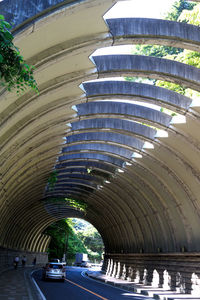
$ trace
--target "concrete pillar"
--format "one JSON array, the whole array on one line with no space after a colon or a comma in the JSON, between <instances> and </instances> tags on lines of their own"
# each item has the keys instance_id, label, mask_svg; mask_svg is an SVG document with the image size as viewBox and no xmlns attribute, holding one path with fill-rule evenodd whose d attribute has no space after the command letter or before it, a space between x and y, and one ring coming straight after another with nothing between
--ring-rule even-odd
<instances>
[{"instance_id":1,"label":"concrete pillar","mask_svg":"<svg viewBox=\"0 0 200 300\"><path fill-rule=\"evenodd\" d=\"M150 286L152 285L153 277L153 269L149 268L150 269L147 269L146 284Z\"/></svg>"},{"instance_id":2,"label":"concrete pillar","mask_svg":"<svg viewBox=\"0 0 200 300\"><path fill-rule=\"evenodd\" d=\"M191 294L192 292L192 273L186 273L188 274L183 274L184 281L185 285L185 293L187 294ZM199 288L199 294L200 292L200 286Z\"/></svg>"},{"instance_id":3,"label":"concrete pillar","mask_svg":"<svg viewBox=\"0 0 200 300\"><path fill-rule=\"evenodd\" d=\"M139 283L142 284L144 283L144 269L143 268L139 268Z\"/></svg>"},{"instance_id":4,"label":"concrete pillar","mask_svg":"<svg viewBox=\"0 0 200 300\"><path fill-rule=\"evenodd\" d=\"M112 273L113 261L112 259L109 259L108 264L108 266L106 274L107 276L111 276Z\"/></svg>"},{"instance_id":5,"label":"concrete pillar","mask_svg":"<svg viewBox=\"0 0 200 300\"><path fill-rule=\"evenodd\" d=\"M110 276L115 277L117 273L117 262L114 262L113 267L112 275Z\"/></svg>"},{"instance_id":6,"label":"concrete pillar","mask_svg":"<svg viewBox=\"0 0 200 300\"><path fill-rule=\"evenodd\" d=\"M124 264L122 269L122 273L121 278L124 280L126 280L127 276L127 269L125 264Z\"/></svg>"},{"instance_id":7,"label":"concrete pillar","mask_svg":"<svg viewBox=\"0 0 200 300\"><path fill-rule=\"evenodd\" d=\"M175 291L176 291L176 273L172 272L169 272L170 278L170 290Z\"/></svg>"},{"instance_id":8,"label":"concrete pillar","mask_svg":"<svg viewBox=\"0 0 200 300\"><path fill-rule=\"evenodd\" d=\"M120 278L121 276L121 264L119 261L117 264L117 269L116 278Z\"/></svg>"},{"instance_id":9,"label":"concrete pillar","mask_svg":"<svg viewBox=\"0 0 200 300\"><path fill-rule=\"evenodd\" d=\"M159 282L158 287L161 288L163 287L164 281L164 271L160 271L158 272L159 274Z\"/></svg>"}]
</instances>

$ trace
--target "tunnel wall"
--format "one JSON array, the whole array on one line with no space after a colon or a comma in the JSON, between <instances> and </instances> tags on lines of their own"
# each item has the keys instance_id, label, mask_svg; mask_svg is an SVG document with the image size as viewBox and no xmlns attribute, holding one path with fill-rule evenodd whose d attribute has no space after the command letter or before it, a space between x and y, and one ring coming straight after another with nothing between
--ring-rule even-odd
<instances>
[{"instance_id":1,"label":"tunnel wall","mask_svg":"<svg viewBox=\"0 0 200 300\"><path fill-rule=\"evenodd\" d=\"M12 249L1 247L0 248L0 260L1 272L8 269L12 268L14 259L16 255L18 255L20 259L19 266L21 266L21 260L23 256L26 256L27 259L26 264L27 266L33 264L33 260L36 256L36 264L44 265L44 264L48 262L48 256L47 252L39 252L23 251Z\"/></svg>"}]
</instances>

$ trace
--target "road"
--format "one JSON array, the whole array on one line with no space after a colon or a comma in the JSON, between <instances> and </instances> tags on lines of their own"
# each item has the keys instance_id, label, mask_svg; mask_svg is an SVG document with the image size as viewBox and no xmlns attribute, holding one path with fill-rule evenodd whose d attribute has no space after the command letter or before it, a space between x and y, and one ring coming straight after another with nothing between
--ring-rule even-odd
<instances>
[{"instance_id":1,"label":"road","mask_svg":"<svg viewBox=\"0 0 200 300\"><path fill-rule=\"evenodd\" d=\"M67 276L65 282L53 281L43 281L41 278L41 270L34 272L33 276L43 294L46 298L46 300L65 300L63 299L72 300L122 300L146 300L151 298L140 295L137 295L124 290L113 287L88 278L82 274L87 269L75 267L67 267Z\"/></svg>"}]
</instances>

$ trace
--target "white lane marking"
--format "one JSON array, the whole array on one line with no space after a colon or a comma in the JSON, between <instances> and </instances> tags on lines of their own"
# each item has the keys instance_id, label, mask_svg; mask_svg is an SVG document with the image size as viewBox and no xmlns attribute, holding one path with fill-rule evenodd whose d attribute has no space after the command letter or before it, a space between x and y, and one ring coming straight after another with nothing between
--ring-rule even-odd
<instances>
[{"instance_id":1,"label":"white lane marking","mask_svg":"<svg viewBox=\"0 0 200 300\"><path fill-rule=\"evenodd\" d=\"M42 300L46 300L46 298L40 289L34 278L31 276L32 279L35 285L37 290L39 293ZM35 272L39 270L35 270L31 272L31 275Z\"/></svg>"}]
</instances>

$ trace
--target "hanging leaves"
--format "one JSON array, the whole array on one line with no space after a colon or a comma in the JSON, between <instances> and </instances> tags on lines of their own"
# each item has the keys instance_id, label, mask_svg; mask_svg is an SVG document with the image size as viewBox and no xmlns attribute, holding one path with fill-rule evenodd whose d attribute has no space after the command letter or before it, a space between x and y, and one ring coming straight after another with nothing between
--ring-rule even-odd
<instances>
[{"instance_id":1,"label":"hanging leaves","mask_svg":"<svg viewBox=\"0 0 200 300\"><path fill-rule=\"evenodd\" d=\"M7 22L5 20L3 15L0 15L0 85L6 87L9 92L15 88L16 88L17 94L23 93L28 88L32 89L38 93L38 87L33 75L34 67L27 64L24 60L20 53L18 48L13 44L14 37L10 31L11 25Z\"/></svg>"}]
</instances>

